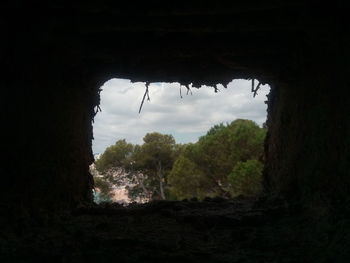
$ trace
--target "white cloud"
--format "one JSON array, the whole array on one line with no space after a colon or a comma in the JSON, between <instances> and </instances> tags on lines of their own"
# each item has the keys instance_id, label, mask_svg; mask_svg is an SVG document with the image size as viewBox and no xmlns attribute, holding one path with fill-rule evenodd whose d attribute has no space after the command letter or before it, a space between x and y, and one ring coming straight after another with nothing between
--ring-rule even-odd
<instances>
[{"instance_id":1,"label":"white cloud","mask_svg":"<svg viewBox=\"0 0 350 263\"><path fill-rule=\"evenodd\" d=\"M186 95L186 88L182 86L182 100L179 91L180 85L176 83L151 83L149 89L150 101L145 100L141 114L137 114L145 91L145 83L132 83L128 80L112 79L103 85L101 95L101 106L102 111L97 114L94 124L94 134L93 149L94 153L102 153L108 145L114 144L117 139L125 139L133 143L142 143L142 138L146 133L155 131L174 135L177 142L195 142L200 135L204 135L209 128L216 124L223 122L230 122L238 118L252 119L260 125L266 120L266 106L264 102L269 91L269 86L262 86L255 98L251 92L251 81L235 80L229 84L227 90L219 85L220 92L215 93L213 88L204 86L200 89L192 89L193 95Z\"/></svg>"}]
</instances>

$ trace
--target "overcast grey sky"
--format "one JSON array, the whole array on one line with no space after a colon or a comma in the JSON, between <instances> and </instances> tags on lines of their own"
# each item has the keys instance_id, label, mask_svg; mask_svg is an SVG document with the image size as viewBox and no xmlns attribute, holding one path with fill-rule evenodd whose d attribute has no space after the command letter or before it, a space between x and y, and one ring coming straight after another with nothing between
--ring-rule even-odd
<instances>
[{"instance_id":1,"label":"overcast grey sky","mask_svg":"<svg viewBox=\"0 0 350 263\"><path fill-rule=\"evenodd\" d=\"M145 89L144 83L132 83L128 80L120 79L112 79L105 83L101 95L101 106L102 112L97 113L93 127L94 136L93 149L94 154L103 153L106 147L110 146L120 139L125 139L129 142L141 144L144 134L155 131L166 134L172 134L178 143L196 142L198 137L205 134L209 128L216 124L230 122L238 118L250 119L261 125L266 119L266 96L270 89L268 85L262 86L254 99L251 90L251 82L244 80L235 80L229 84L227 90L218 84L220 92L215 93L213 88L204 86L200 89L191 88L193 95L186 95L186 88L182 86L182 100L179 91L180 85L176 83L151 83L149 87L150 101L145 101L141 113L138 112Z\"/></svg>"}]
</instances>

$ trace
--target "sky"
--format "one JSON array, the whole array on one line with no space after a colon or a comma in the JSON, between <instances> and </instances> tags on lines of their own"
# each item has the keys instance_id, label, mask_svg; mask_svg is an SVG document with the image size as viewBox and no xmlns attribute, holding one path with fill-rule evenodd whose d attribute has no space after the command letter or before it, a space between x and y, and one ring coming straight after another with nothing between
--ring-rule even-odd
<instances>
[{"instance_id":1,"label":"sky","mask_svg":"<svg viewBox=\"0 0 350 263\"><path fill-rule=\"evenodd\" d=\"M128 80L122 79L111 79L102 86L100 107L102 111L97 113L93 125L94 138L93 143L93 154L103 153L106 148L122 138L134 144L141 144L143 136L150 132L157 132L173 135L177 143L195 142L213 126L220 123L229 123L238 118L254 120L260 127L266 120L267 106L264 102L270 89L268 85L261 86L255 99L251 90L251 81L243 80L234 80L226 88L218 84L219 92L215 93L213 87L204 86L200 89L192 88L192 95L186 95L187 89L182 85L182 99L180 95L180 83L151 83L149 87L150 101L145 100L140 115L138 111L145 91L145 83L132 83Z\"/></svg>"}]
</instances>

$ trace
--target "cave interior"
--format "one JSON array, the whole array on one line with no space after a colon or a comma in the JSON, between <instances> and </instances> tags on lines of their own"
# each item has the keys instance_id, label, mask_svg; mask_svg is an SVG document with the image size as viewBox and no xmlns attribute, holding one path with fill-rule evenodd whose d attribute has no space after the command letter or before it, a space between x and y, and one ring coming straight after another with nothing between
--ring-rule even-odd
<instances>
[{"instance_id":1,"label":"cave interior","mask_svg":"<svg viewBox=\"0 0 350 263\"><path fill-rule=\"evenodd\" d=\"M17 1L2 6L4 15L1 19L2 38L0 52L2 67L3 101L5 105L4 124L5 136L2 187L0 202L1 221L12 234L0 236L0 253L6 258L27 259L39 255L46 259L57 254L63 263L88 257L113 255L127 258L131 262L146 262L158 259L186 259L219 262L278 262L327 262L333 258L345 263L349 255L349 232L350 170L349 101L348 97L349 35L344 1L334 1L328 5L313 1L232 1L228 3L193 1L159 3L151 1L137 3L102 1L53 2L42 5ZM208 216L201 204L155 204L127 211L113 207L87 208L91 205L93 181L88 168L93 161L91 143L93 138L92 123L99 101L99 89L103 83L113 77L129 79L134 82L174 82L195 87L225 85L234 79L255 79L256 83L268 84L272 87L268 100L268 133L265 144L264 199L254 203L238 199L237 218L231 220L217 215L231 205L212 202L206 205L216 206L216 215ZM206 245L196 241L188 225L197 225L196 231L206 234L208 240L225 243L219 248L197 249ZM125 226L125 221L136 230L126 238L104 237L101 232ZM159 223L158 231L164 230L156 243L142 239L151 219ZM50 240L49 227L59 233L66 233L60 242L41 247L36 233ZM160 216L172 220L175 216L179 225L167 221L172 231L166 232ZM74 226L69 231L60 229L62 217ZM188 233L178 239L172 236L176 231ZM289 242L278 243L287 235L294 236ZM265 235L273 226L277 228L275 235ZM216 235L211 236L205 231L218 228ZM76 235L85 236L84 242L78 243ZM93 246L90 241L94 238L100 241L99 245ZM89 237L87 233L94 223L96 228ZM189 217L193 209L197 209L197 216ZM32 247L25 245L27 239L32 240ZM15 257L10 247L18 248ZM253 211L260 211L258 216L253 216ZM230 247L226 243L230 232ZM193 247L187 245L193 237ZM169 245L170 240L176 240L175 244Z\"/></svg>"}]
</instances>

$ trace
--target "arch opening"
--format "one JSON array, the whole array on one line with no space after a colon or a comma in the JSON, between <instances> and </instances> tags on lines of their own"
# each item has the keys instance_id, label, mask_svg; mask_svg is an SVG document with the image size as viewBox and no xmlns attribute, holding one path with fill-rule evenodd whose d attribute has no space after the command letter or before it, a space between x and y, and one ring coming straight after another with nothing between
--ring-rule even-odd
<instances>
[{"instance_id":1,"label":"arch opening","mask_svg":"<svg viewBox=\"0 0 350 263\"><path fill-rule=\"evenodd\" d=\"M199 89L190 86L182 86L178 83L133 83L125 79L111 79L102 86L100 111L96 116L93 127L94 131L93 151L96 161L90 168L95 180L95 201L99 202L108 200L126 204L133 201L142 202L158 199L174 200L214 198L214 197L229 198L240 194L253 195L260 191L253 188L261 188L261 173L264 162L263 147L266 131L267 99L270 89L268 85L259 85L256 95L252 89L258 86L247 80L234 80L225 87L221 85L213 87L203 86ZM243 190L248 181L234 190L233 184L242 184L234 175L245 173L250 169L255 169L251 176L260 176L254 180L260 182ZM152 147L158 143L158 147L170 147L168 151L160 149L158 154ZM159 142L168 139L168 146ZM243 137L239 139L240 134L239 129L243 131ZM141 158L153 159L146 161ZM162 156L157 156L163 150ZM144 93L148 87L148 94ZM194 155L191 151L197 151Z\"/></svg>"}]
</instances>

